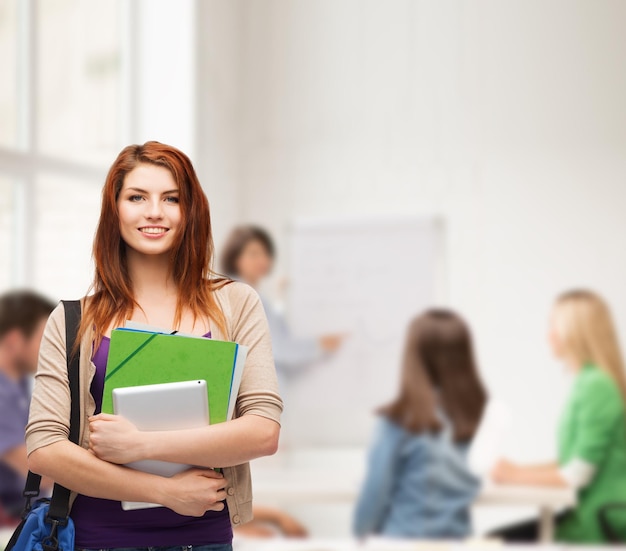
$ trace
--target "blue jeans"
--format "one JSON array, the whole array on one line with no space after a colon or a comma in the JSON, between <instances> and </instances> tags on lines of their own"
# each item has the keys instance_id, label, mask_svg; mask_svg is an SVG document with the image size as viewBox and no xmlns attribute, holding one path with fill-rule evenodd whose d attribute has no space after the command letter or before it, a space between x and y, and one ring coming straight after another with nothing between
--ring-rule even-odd
<instances>
[{"instance_id":1,"label":"blue jeans","mask_svg":"<svg viewBox=\"0 0 626 551\"><path fill-rule=\"evenodd\" d=\"M232 544L210 544L212 545L192 546L160 547L134 548L126 548L104 549L96 550L78 549L75 551L232 551Z\"/></svg>"}]
</instances>

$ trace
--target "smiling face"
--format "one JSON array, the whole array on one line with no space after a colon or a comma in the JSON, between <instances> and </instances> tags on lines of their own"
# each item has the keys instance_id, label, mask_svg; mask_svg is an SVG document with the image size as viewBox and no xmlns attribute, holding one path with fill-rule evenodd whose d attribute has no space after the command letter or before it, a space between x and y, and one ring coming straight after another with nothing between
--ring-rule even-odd
<instances>
[{"instance_id":1,"label":"smiling face","mask_svg":"<svg viewBox=\"0 0 626 551\"><path fill-rule=\"evenodd\" d=\"M161 255L170 252L180 228L182 220L179 202L179 193L178 186L169 170L160 166L149 164L140 164L126 175L117 200L121 236L128 247L138 253L146 255Z\"/></svg>"}]
</instances>

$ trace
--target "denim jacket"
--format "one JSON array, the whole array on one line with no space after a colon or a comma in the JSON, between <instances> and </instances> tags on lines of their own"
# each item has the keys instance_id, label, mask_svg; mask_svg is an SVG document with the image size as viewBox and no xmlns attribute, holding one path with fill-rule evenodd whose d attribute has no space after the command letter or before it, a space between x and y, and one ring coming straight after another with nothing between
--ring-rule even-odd
<instances>
[{"instance_id":1,"label":"denim jacket","mask_svg":"<svg viewBox=\"0 0 626 551\"><path fill-rule=\"evenodd\" d=\"M378 534L390 537L417 538L465 538L471 531L469 508L479 489L479 480L470 473L466 464L467 444L454 444L449 429L444 429L438 434L423 433L413 434L383 417L370 452L368 470L356 508L353 528L356 535Z\"/></svg>"}]
</instances>

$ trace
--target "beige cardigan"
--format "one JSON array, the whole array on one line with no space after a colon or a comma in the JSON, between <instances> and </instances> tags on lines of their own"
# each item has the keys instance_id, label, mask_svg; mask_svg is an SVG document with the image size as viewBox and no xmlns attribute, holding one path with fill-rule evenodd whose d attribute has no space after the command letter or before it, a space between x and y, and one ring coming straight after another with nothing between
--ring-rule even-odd
<instances>
[{"instance_id":1,"label":"beige cardigan","mask_svg":"<svg viewBox=\"0 0 626 551\"><path fill-rule=\"evenodd\" d=\"M254 414L279 422L283 406L279 394L271 347L270 335L263 307L256 292L246 284L234 281L214 293L225 316L228 335L223 335L212 325L212 338L231 340L249 347L236 406L236 416ZM69 438L70 394L66 365L65 326L64 309L61 303L50 316L43 336L26 434L28 455L35 450ZM252 519L252 495L249 463L225 468L224 473L230 485L227 489L227 500L232 524L236 526ZM89 444L89 427L85 420L95 412L95 403L89 389L95 372L92 356L93 334L88 334L82 339L80 347L81 431L80 445L87 449ZM76 495L72 493L72 503Z\"/></svg>"}]
</instances>

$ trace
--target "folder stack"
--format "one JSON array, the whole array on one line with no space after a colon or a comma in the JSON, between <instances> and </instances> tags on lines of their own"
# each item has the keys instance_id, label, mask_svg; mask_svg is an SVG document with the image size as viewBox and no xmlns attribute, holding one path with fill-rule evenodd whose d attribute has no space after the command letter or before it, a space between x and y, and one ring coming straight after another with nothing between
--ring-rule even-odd
<instances>
[{"instance_id":1,"label":"folder stack","mask_svg":"<svg viewBox=\"0 0 626 551\"><path fill-rule=\"evenodd\" d=\"M112 389L118 388L194 380L207 380L207 385L210 423L213 424L232 419L248 347L235 343L200 337L165 333L156 331L119 328L112 331L104 388L102 409L103 413L113 413Z\"/></svg>"}]
</instances>

